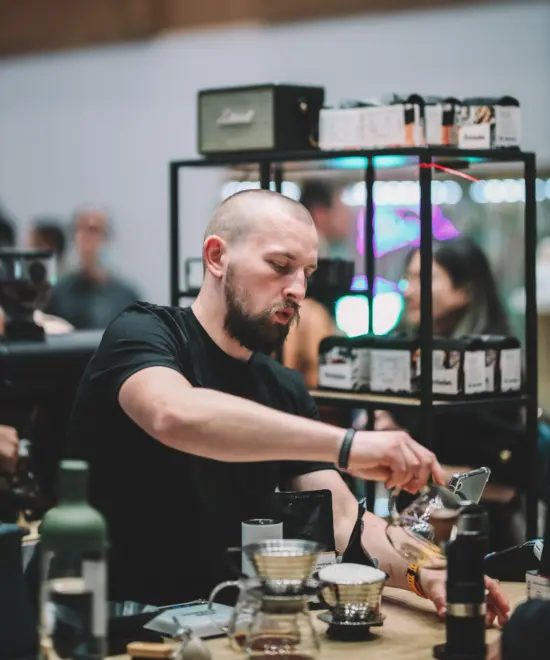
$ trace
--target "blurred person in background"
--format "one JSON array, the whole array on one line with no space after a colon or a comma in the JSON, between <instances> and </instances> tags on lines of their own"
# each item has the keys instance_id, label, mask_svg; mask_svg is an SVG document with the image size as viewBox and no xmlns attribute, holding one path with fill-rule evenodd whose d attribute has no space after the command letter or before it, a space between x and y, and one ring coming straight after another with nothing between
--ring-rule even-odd
<instances>
[{"instance_id":1,"label":"blurred person in background","mask_svg":"<svg viewBox=\"0 0 550 660\"><path fill-rule=\"evenodd\" d=\"M0 474L4 471L12 472L15 468L17 460L19 441L16 429L10 426L0 424ZM0 248L13 247L15 243L15 231L12 223L0 212ZM4 317L0 308L0 331L3 331L3 323ZM0 422L2 421L0 414Z\"/></svg>"},{"instance_id":2,"label":"blurred person in background","mask_svg":"<svg viewBox=\"0 0 550 660\"><path fill-rule=\"evenodd\" d=\"M61 316L69 321L78 329L101 329L106 327L117 314L140 297L136 289L131 285L113 274L107 267L105 261L105 254L111 238L111 223L108 213L100 207L87 206L77 209L74 216L73 231L74 246L77 254L78 264L77 269L65 275L59 282L55 288L47 308L48 312Z\"/></svg>"},{"instance_id":3,"label":"blurred person in background","mask_svg":"<svg viewBox=\"0 0 550 660\"><path fill-rule=\"evenodd\" d=\"M16 235L15 230L13 223L9 220L6 214L0 209L0 248L9 248L14 247L16 239Z\"/></svg>"},{"instance_id":4,"label":"blurred person in background","mask_svg":"<svg viewBox=\"0 0 550 660\"><path fill-rule=\"evenodd\" d=\"M303 182L300 201L310 213L314 221L319 237L319 258L339 259L354 259L353 242L354 238L353 225L353 217L350 209L342 199L342 188L326 181L312 181Z\"/></svg>"},{"instance_id":5,"label":"blurred person in background","mask_svg":"<svg viewBox=\"0 0 550 660\"><path fill-rule=\"evenodd\" d=\"M505 407L488 407L474 411L450 413L433 417L433 432L434 450L446 472L448 481L453 474L484 466L491 468L491 478L484 494L483 504L487 507L491 522L490 538L491 550L499 550L521 542L523 536L520 491L522 485L519 478L525 474L521 448L525 435L520 406L511 404ZM485 254L472 239L466 236L461 236L434 244L432 282L434 334L442 337L457 338L469 334L511 335L506 312L499 297L497 285ZM408 254L405 265L406 280L404 329L417 332L420 324L420 256L418 248ZM384 411L377 411L375 428L380 431L406 427L418 440L418 416L414 413L402 411L390 414Z\"/></svg>"},{"instance_id":6,"label":"blurred person in background","mask_svg":"<svg viewBox=\"0 0 550 660\"><path fill-rule=\"evenodd\" d=\"M302 183L300 202L309 212L316 226L319 242L319 259L352 259L351 239L352 217L349 207L341 200L342 188L322 180L313 180ZM326 337L339 334L335 321L325 302L308 293L300 307L300 322L292 327L283 347L283 364L300 372L304 378L307 387L314 390L318 385L318 351L320 342ZM346 423L341 410L321 406L320 411L322 419L331 423L341 425Z\"/></svg>"},{"instance_id":7,"label":"blurred person in background","mask_svg":"<svg viewBox=\"0 0 550 660\"><path fill-rule=\"evenodd\" d=\"M19 442L18 433L11 418L13 417L11 407L4 406L4 410L0 405L0 473L5 472L11 473L15 470L18 458ZM42 326L47 334L64 334L72 331L73 327L63 319L46 314L37 310L34 315L35 324ZM0 210L0 248L14 248L16 244L16 231L13 223ZM5 316L0 306L0 341L5 329ZM53 415L53 409L50 409L49 414ZM49 453L45 447L45 455Z\"/></svg>"},{"instance_id":8,"label":"blurred person in background","mask_svg":"<svg viewBox=\"0 0 550 660\"><path fill-rule=\"evenodd\" d=\"M63 318L37 310L34 314L34 321L38 326L43 326L47 334L62 334L73 331L74 327ZM0 249L5 248L16 248L16 233L14 223L4 214L0 211ZM4 333L5 325L5 316L0 306L0 336ZM41 248L45 250L50 248Z\"/></svg>"},{"instance_id":9,"label":"blurred person in background","mask_svg":"<svg viewBox=\"0 0 550 660\"><path fill-rule=\"evenodd\" d=\"M300 372L304 378L306 385L310 390L318 386L318 351L320 342L326 337L339 334L334 320L325 306L313 298L308 297L304 299L300 307L300 318L299 323L292 326L283 347L283 363L286 367L294 369Z\"/></svg>"},{"instance_id":10,"label":"blurred person in background","mask_svg":"<svg viewBox=\"0 0 550 660\"><path fill-rule=\"evenodd\" d=\"M53 252L56 258L56 272L58 277L63 273L64 269L67 244L65 231L61 224L55 219L44 218L40 218L33 221L29 234L29 238L28 242L31 249L48 250Z\"/></svg>"}]
</instances>

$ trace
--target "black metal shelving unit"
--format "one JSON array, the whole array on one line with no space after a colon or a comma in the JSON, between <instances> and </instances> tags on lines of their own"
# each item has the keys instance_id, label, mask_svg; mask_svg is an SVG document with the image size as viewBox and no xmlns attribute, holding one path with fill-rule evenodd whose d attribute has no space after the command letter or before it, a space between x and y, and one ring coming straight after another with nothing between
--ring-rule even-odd
<instances>
[{"instance_id":1,"label":"black metal shelving unit","mask_svg":"<svg viewBox=\"0 0 550 660\"><path fill-rule=\"evenodd\" d=\"M170 162L169 169L170 238L170 279L171 305L178 305L186 293L180 288L179 203L180 187L179 170L187 168L258 166L261 188L269 189L272 181L279 192L284 176L284 163L331 161L340 158L365 158L364 180L366 189L365 264L369 310L369 333L373 332L373 293L375 277L374 236L374 201L373 192L376 175L375 159L384 156L400 156L410 158L419 167L420 209L420 251L421 269L420 280L421 302L420 342L422 347L430 347L432 343L432 211L431 188L434 165L440 163L450 166L466 165L469 158L493 162L518 162L523 164L525 187L524 226L525 304L525 339L523 348L525 357L525 391L521 396L513 397L465 400L434 400L432 390L432 350L422 350L420 394L417 399L315 390L311 393L319 403L353 408L388 409L413 406L420 409L422 442L428 449L432 447L432 416L457 408L468 409L483 406L518 404L525 408L527 465L525 478L527 538L535 538L538 532L537 517L538 492L535 477L537 469L537 417L538 413L536 271L536 200L535 196L536 164L535 154L513 149L507 150L464 150L446 147L411 147L374 150L302 151L244 153Z\"/></svg>"}]
</instances>

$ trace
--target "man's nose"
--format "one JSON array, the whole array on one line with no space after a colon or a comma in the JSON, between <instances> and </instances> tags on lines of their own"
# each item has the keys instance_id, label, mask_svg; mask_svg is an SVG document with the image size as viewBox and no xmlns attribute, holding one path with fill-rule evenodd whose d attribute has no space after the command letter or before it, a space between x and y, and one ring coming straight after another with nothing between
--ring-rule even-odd
<instances>
[{"instance_id":1,"label":"man's nose","mask_svg":"<svg viewBox=\"0 0 550 660\"><path fill-rule=\"evenodd\" d=\"M307 285L306 277L304 273L297 272L291 276L286 284L283 292L285 299L289 299L298 302L302 301L305 296Z\"/></svg>"}]
</instances>

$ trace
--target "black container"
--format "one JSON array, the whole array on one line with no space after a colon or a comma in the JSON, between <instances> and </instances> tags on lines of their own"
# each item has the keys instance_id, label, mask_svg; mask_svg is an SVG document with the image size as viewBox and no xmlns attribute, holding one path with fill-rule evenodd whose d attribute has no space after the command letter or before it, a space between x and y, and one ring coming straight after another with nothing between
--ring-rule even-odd
<instances>
[{"instance_id":1,"label":"black container","mask_svg":"<svg viewBox=\"0 0 550 660\"><path fill-rule=\"evenodd\" d=\"M488 546L488 514L480 505L468 505L463 511L459 519L457 535L447 548L447 593L446 644L434 646L434 657L448 660L485 660L485 598L484 559Z\"/></svg>"},{"instance_id":2,"label":"black container","mask_svg":"<svg viewBox=\"0 0 550 660\"><path fill-rule=\"evenodd\" d=\"M0 657L4 660L11 660L34 657L38 650L38 630L37 613L31 602L30 595L23 573L22 544L23 529L13 524L0 524Z\"/></svg>"}]
</instances>

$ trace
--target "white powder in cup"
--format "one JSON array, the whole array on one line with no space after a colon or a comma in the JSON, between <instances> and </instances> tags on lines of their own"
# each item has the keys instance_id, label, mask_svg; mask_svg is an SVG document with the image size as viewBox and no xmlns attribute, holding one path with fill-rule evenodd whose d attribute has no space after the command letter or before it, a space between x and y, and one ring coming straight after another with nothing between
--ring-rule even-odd
<instances>
[{"instance_id":1,"label":"white powder in cup","mask_svg":"<svg viewBox=\"0 0 550 660\"><path fill-rule=\"evenodd\" d=\"M382 571L373 567L359 564L349 563L333 564L321 569L318 574L320 579L325 582L337 584L372 583L383 581L386 579L386 574Z\"/></svg>"}]
</instances>

